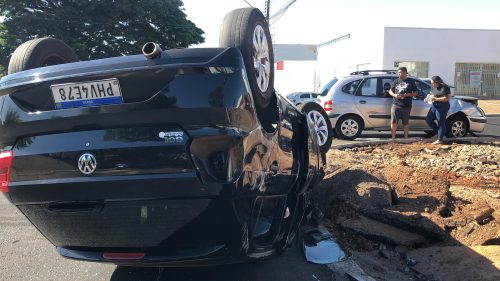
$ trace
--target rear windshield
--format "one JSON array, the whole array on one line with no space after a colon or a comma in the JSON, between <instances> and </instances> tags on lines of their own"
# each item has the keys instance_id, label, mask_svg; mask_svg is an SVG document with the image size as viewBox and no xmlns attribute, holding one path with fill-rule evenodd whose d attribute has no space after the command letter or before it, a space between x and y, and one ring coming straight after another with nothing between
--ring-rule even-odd
<instances>
[{"instance_id":1,"label":"rear windshield","mask_svg":"<svg viewBox=\"0 0 500 281\"><path fill-rule=\"evenodd\" d=\"M324 85L320 91L320 95L323 96L325 96L331 88L338 80L339 79L335 78L331 80L331 81Z\"/></svg>"}]
</instances>

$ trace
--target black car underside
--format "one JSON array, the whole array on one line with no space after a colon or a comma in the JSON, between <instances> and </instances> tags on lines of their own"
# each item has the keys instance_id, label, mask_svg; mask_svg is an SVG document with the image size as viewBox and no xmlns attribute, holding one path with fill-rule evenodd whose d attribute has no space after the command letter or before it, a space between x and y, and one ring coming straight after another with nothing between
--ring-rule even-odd
<instances>
[{"instance_id":1,"label":"black car underside","mask_svg":"<svg viewBox=\"0 0 500 281\"><path fill-rule=\"evenodd\" d=\"M286 245L298 226L304 211L306 190L321 179L321 166L318 149L305 117L289 102L277 95L266 110L256 109L248 84L240 51L234 48L219 49L188 49L164 51L160 57L153 59L133 56L51 66L13 74L0 81L0 145L3 151L12 151L12 161L7 196L46 238L52 242L64 257L121 264L171 265L211 263L231 257L248 258L266 256ZM117 79L124 99L121 103L87 107L58 108L50 86L101 80ZM79 159L85 155L95 157L97 168L89 175L78 167Z\"/></svg>"}]
</instances>

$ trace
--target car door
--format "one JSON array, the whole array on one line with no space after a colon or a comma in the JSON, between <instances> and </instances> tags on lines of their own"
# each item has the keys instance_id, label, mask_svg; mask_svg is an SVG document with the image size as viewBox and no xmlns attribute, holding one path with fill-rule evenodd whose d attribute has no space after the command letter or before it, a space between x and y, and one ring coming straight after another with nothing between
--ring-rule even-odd
<instances>
[{"instance_id":1,"label":"car door","mask_svg":"<svg viewBox=\"0 0 500 281\"><path fill-rule=\"evenodd\" d=\"M365 128L369 129L376 128L386 128L390 127L390 109L392 101L392 98L387 98L384 92L383 84L388 83L392 83L393 77L371 77L363 80L362 84L358 88L355 94L355 103L359 113L362 115L365 120Z\"/></svg>"},{"instance_id":2,"label":"car door","mask_svg":"<svg viewBox=\"0 0 500 281\"><path fill-rule=\"evenodd\" d=\"M412 104L412 108L410 118L410 129L431 130L425 120L430 107L431 106L424 101L425 96L429 93L431 89L430 85L424 82L417 79L412 79L415 83L418 90L418 95L413 98Z\"/></svg>"}]
</instances>

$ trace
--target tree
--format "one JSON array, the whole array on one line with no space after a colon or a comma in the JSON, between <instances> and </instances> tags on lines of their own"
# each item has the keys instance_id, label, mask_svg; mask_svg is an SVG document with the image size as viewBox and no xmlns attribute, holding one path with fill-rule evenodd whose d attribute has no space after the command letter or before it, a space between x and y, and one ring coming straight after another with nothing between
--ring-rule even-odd
<instances>
[{"instance_id":1,"label":"tree","mask_svg":"<svg viewBox=\"0 0 500 281\"><path fill-rule=\"evenodd\" d=\"M5 72L6 67L2 64L1 57L2 59L3 55L1 51L6 42L5 29L5 25L2 23L0 23L0 77L2 77L4 72Z\"/></svg>"},{"instance_id":2,"label":"tree","mask_svg":"<svg viewBox=\"0 0 500 281\"><path fill-rule=\"evenodd\" d=\"M11 54L19 44L28 40L47 36L62 40L74 49L79 59L84 60L139 53L144 43L152 41L158 43L165 49L186 47L190 45L204 42L203 31L185 17L182 0L32 0L28 1L10 0L0 0L0 15L6 17L3 23L5 31L0 24L0 65L7 66Z\"/></svg>"}]
</instances>

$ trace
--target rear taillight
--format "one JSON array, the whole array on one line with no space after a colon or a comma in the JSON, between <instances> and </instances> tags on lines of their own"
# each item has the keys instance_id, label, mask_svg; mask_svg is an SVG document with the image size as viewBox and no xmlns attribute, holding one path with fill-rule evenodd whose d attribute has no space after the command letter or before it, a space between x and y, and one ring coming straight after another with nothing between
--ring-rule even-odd
<instances>
[{"instance_id":1,"label":"rear taillight","mask_svg":"<svg viewBox=\"0 0 500 281\"><path fill-rule=\"evenodd\" d=\"M139 260L144 258L145 257L145 253L120 253L106 252L102 255L104 259L111 260Z\"/></svg>"},{"instance_id":2,"label":"rear taillight","mask_svg":"<svg viewBox=\"0 0 500 281\"><path fill-rule=\"evenodd\" d=\"M325 111L331 111L333 108L333 104L331 100L328 100L324 102L324 106L323 107Z\"/></svg>"},{"instance_id":3,"label":"rear taillight","mask_svg":"<svg viewBox=\"0 0 500 281\"><path fill-rule=\"evenodd\" d=\"M13 155L12 151L5 151L0 153L0 191L3 192L9 192L8 185L10 178L10 173L12 162Z\"/></svg>"}]
</instances>

